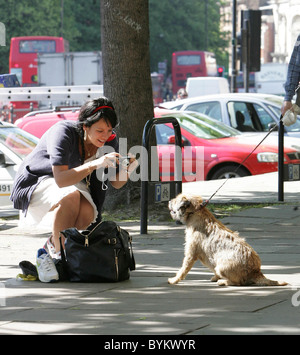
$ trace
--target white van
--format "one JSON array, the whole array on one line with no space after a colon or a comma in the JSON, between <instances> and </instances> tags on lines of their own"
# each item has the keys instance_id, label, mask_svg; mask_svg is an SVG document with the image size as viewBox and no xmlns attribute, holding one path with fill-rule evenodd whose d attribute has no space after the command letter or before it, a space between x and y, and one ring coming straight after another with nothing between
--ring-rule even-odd
<instances>
[{"instance_id":1,"label":"white van","mask_svg":"<svg viewBox=\"0 0 300 355\"><path fill-rule=\"evenodd\" d=\"M230 93L229 84L227 78L215 77L193 77L187 79L186 90L188 94L188 98L190 98L205 95L213 94Z\"/></svg>"}]
</instances>

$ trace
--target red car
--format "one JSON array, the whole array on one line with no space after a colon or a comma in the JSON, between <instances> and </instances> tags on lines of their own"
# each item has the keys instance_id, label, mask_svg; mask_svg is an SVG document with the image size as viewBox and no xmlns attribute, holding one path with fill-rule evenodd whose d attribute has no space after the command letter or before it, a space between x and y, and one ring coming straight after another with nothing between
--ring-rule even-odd
<instances>
[{"instance_id":1,"label":"red car","mask_svg":"<svg viewBox=\"0 0 300 355\"><path fill-rule=\"evenodd\" d=\"M180 124L183 143L184 146L182 154L183 176L182 182L188 182L202 180L207 180L238 177L274 172L278 170L278 138L275 136L270 136L253 152L254 148L260 143L263 138L261 134L249 133L242 133L216 120L212 119L205 115L194 112L182 111L169 111L156 109L155 114L156 118L168 116L172 117L176 117ZM167 181L174 176L174 160L175 152L174 143L175 139L172 124L156 125L156 133L158 148L160 174L162 181ZM286 164L300 164L300 146L298 138L285 137L284 159Z\"/></svg>"},{"instance_id":2,"label":"red car","mask_svg":"<svg viewBox=\"0 0 300 355\"><path fill-rule=\"evenodd\" d=\"M77 120L79 112L79 108L69 109L46 110L40 111L33 111L15 121L15 125L30 133L39 138L53 125L57 122L63 120Z\"/></svg>"},{"instance_id":3,"label":"red car","mask_svg":"<svg viewBox=\"0 0 300 355\"><path fill-rule=\"evenodd\" d=\"M182 159L182 182L188 182L202 180L206 180L262 174L277 171L278 147L277 137L270 136L249 156L258 143L262 140L262 136L254 133L242 133L230 127L203 114L185 111L168 111L164 109L155 109L155 118L165 116L176 117L180 124L183 142ZM174 172L175 138L172 124L160 124L155 126L158 148L159 166L156 173L160 175L162 181L174 180ZM79 110L67 111L36 113L15 121L17 126L39 137L51 126L60 120L77 120ZM300 145L297 138L285 137L284 159L286 164L300 164L300 154ZM156 169L155 163L151 169Z\"/></svg>"}]
</instances>

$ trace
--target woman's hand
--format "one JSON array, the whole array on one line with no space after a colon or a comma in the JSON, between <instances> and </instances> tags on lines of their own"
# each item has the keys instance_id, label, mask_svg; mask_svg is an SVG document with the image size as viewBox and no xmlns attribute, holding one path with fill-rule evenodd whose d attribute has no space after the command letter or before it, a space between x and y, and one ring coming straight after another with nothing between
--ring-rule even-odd
<instances>
[{"instance_id":1,"label":"woman's hand","mask_svg":"<svg viewBox=\"0 0 300 355\"><path fill-rule=\"evenodd\" d=\"M113 180L110 181L112 186L117 189L118 189L124 186L128 180L132 172L137 168L139 164L135 157L132 155L130 155L128 156L129 160L129 165L125 167L121 164L120 165L120 169L116 176L117 177L116 180L112 181Z\"/></svg>"},{"instance_id":2,"label":"woman's hand","mask_svg":"<svg viewBox=\"0 0 300 355\"><path fill-rule=\"evenodd\" d=\"M94 169L103 168L107 168L112 167L116 168L116 167L118 163L118 159L120 156L120 154L118 153L113 152L113 153L106 154L99 158L94 160L90 163L92 168Z\"/></svg>"},{"instance_id":3,"label":"woman's hand","mask_svg":"<svg viewBox=\"0 0 300 355\"><path fill-rule=\"evenodd\" d=\"M97 159L93 160L90 164L93 169L97 169L101 167L103 168L107 168L111 167L116 168L116 166L120 164L120 168L121 167L125 170L130 173L134 171L138 166L139 164L135 157L135 156L130 155L128 156L129 160L129 165L124 169L123 165L120 162L121 155L118 153L113 152L105 155Z\"/></svg>"}]
</instances>

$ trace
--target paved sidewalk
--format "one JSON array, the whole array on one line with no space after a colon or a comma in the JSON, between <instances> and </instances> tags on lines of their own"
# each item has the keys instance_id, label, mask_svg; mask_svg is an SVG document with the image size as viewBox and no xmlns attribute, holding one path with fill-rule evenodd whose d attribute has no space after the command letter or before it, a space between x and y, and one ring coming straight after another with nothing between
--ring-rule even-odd
<instances>
[{"instance_id":1,"label":"paved sidewalk","mask_svg":"<svg viewBox=\"0 0 300 355\"><path fill-rule=\"evenodd\" d=\"M45 284L38 281L18 281L14 278L20 271L17 264L24 259L35 263L35 252L45 241L47 235L37 231L26 231L17 227L17 220L13 219L0 222L0 334L91 334L114 335L165 335L238 334L300 334L300 208L297 196L299 188L298 183L287 183L295 185L288 188L287 203L261 208L251 208L222 219L222 222L232 229L239 231L261 256L263 273L271 279L288 281L289 286L281 287L220 287L209 281L212 274L198 262L189 274L186 280L175 286L168 285L167 279L175 274L181 265L183 256L184 226L179 226L174 223L153 223L149 221L148 235L140 235L138 222L121 223L132 235L137 268L131 275L131 280L116 284L90 284L61 282L53 284ZM266 194L266 201L274 197L274 191L254 189L253 185L257 180L246 181L242 178L229 181L226 189L222 189L218 196L219 202L230 201L230 193L242 202L262 200ZM193 189L189 183L184 185L184 190L191 189L207 198L220 181L213 186L211 182L195 184ZM264 176L266 188L272 185L272 175Z\"/></svg>"},{"instance_id":2,"label":"paved sidewalk","mask_svg":"<svg viewBox=\"0 0 300 355\"><path fill-rule=\"evenodd\" d=\"M209 199L220 187L220 189L210 202L215 203L274 203L278 202L278 172L274 173L271 173L234 179L228 179L223 186L224 180L215 180L196 182L192 182L183 184L183 191L187 193L196 193L202 196L206 199ZM284 182L284 202L288 202L299 201L300 193L300 181L291 181L289 182Z\"/></svg>"}]
</instances>

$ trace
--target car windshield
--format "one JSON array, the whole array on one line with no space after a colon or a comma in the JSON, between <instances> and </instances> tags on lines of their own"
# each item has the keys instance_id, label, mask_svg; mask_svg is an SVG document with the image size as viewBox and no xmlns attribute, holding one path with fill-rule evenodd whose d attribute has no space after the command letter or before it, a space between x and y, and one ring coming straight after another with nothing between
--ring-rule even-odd
<instances>
[{"instance_id":1,"label":"car windshield","mask_svg":"<svg viewBox=\"0 0 300 355\"><path fill-rule=\"evenodd\" d=\"M0 142L4 144L7 148L11 150L21 158L24 158L34 149L38 142L37 138L27 132L15 127L0 127Z\"/></svg>"},{"instance_id":2,"label":"car windshield","mask_svg":"<svg viewBox=\"0 0 300 355\"><path fill-rule=\"evenodd\" d=\"M175 112L172 116L176 117L180 124L182 128L195 136L199 138L208 139L214 139L225 138L234 136L241 135L241 133L235 129L220 122L210 118L204 115L199 114L195 112L186 112Z\"/></svg>"}]
</instances>

